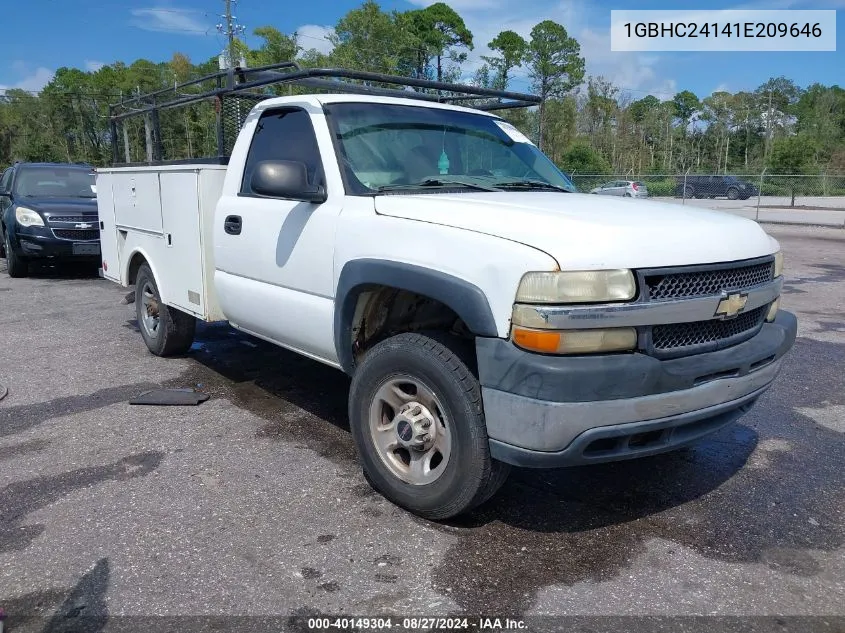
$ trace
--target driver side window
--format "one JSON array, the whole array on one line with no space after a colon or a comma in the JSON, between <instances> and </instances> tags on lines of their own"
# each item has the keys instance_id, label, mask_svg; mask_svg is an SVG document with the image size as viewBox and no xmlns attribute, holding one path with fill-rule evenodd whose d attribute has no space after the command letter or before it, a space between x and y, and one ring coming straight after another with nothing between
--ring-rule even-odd
<instances>
[{"instance_id":1,"label":"driver side window","mask_svg":"<svg viewBox=\"0 0 845 633\"><path fill-rule=\"evenodd\" d=\"M267 160L295 161L305 164L309 185L323 184L323 170L316 136L308 113L301 109L269 110L262 114L255 131L247 157L240 193L244 195L253 195L251 184L252 175L258 163Z\"/></svg>"}]
</instances>

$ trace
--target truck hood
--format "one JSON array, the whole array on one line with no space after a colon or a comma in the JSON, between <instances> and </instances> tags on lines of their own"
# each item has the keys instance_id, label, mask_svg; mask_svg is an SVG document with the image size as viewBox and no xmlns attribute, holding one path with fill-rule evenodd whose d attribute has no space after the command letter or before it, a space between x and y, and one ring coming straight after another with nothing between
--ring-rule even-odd
<instances>
[{"instance_id":1,"label":"truck hood","mask_svg":"<svg viewBox=\"0 0 845 633\"><path fill-rule=\"evenodd\" d=\"M777 242L768 236L756 222L726 213L692 208L676 204L619 198L614 199L586 194L547 192L469 192L450 194L390 195L375 197L376 213L392 217L432 223L485 234L521 243L543 251L556 259L562 269L642 268L725 262L768 255L778 250Z\"/></svg>"}]
</instances>

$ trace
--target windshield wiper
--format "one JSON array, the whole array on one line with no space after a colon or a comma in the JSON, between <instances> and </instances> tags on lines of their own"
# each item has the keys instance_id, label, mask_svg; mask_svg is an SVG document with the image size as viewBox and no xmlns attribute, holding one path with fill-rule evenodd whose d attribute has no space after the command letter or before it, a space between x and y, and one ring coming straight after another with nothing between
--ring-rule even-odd
<instances>
[{"instance_id":1,"label":"windshield wiper","mask_svg":"<svg viewBox=\"0 0 845 633\"><path fill-rule=\"evenodd\" d=\"M530 179L522 179L518 180L495 182L493 186L501 189L512 188L539 189L547 189L570 193L572 192L567 188L549 183L545 181Z\"/></svg>"},{"instance_id":2,"label":"windshield wiper","mask_svg":"<svg viewBox=\"0 0 845 633\"><path fill-rule=\"evenodd\" d=\"M473 182L458 179L444 178L431 178L412 184L402 184L384 185L377 188L377 192L423 188L436 188L441 187L445 188L458 186L473 189L493 192L498 190L497 187L484 185Z\"/></svg>"}]
</instances>

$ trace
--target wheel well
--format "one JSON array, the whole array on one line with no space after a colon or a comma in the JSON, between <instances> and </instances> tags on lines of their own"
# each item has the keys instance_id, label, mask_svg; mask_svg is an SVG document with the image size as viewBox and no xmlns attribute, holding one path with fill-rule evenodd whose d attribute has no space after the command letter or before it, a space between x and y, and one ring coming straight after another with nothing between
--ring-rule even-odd
<instances>
[{"instance_id":1,"label":"wheel well","mask_svg":"<svg viewBox=\"0 0 845 633\"><path fill-rule=\"evenodd\" d=\"M140 253L135 253L130 261L128 272L128 284L131 285L135 283L138 271L142 265L146 263L145 257Z\"/></svg>"},{"instance_id":2,"label":"wheel well","mask_svg":"<svg viewBox=\"0 0 845 633\"><path fill-rule=\"evenodd\" d=\"M396 334L406 332L435 331L445 334L449 334L463 340L472 340L474 336L453 309L441 302L425 295L388 286L375 286L369 288L358 296L351 329L351 340L347 343L352 346L353 356L356 361L370 348L378 342Z\"/></svg>"}]
</instances>

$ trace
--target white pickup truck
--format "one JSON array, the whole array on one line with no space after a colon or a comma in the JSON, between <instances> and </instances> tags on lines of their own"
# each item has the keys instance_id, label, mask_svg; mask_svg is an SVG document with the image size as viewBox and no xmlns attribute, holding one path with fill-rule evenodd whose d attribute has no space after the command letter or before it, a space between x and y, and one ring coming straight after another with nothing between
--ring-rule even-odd
<instances>
[{"instance_id":1,"label":"white pickup truck","mask_svg":"<svg viewBox=\"0 0 845 633\"><path fill-rule=\"evenodd\" d=\"M796 317L778 308L783 279L780 246L754 222L731 215L642 200L612 199L576 193L570 181L524 135L489 110L507 101L485 102L488 111L448 104L426 92L388 96L380 89L268 98L249 108L228 160L118 166L97 171L104 277L135 288L138 325L149 351L160 356L186 353L192 345L196 320L228 321L233 327L342 370L351 377L348 417L366 479L389 500L421 516L441 520L475 507L497 492L512 465L543 468L590 464L652 455L688 444L738 419L771 386L796 335Z\"/></svg>"}]
</instances>

